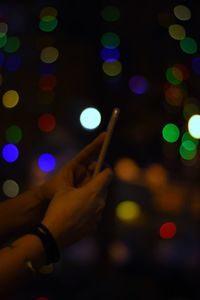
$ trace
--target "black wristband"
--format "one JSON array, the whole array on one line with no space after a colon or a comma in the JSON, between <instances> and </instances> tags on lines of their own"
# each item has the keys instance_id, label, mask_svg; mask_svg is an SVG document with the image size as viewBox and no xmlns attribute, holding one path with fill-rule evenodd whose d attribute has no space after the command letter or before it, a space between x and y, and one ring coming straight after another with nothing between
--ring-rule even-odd
<instances>
[{"instance_id":1,"label":"black wristband","mask_svg":"<svg viewBox=\"0 0 200 300\"><path fill-rule=\"evenodd\" d=\"M58 261L60 257L60 255L58 247L56 242L54 238L48 229L44 224L40 223L35 226L26 233L31 234L33 234L39 237L41 240L44 247L47 259L47 264L54 263Z\"/></svg>"}]
</instances>

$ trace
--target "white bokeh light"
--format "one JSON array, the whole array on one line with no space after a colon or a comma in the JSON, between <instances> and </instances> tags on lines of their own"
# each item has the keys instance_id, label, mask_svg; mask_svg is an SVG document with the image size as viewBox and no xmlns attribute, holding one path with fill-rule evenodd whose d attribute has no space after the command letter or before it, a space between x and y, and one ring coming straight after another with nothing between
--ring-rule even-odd
<instances>
[{"instance_id":1,"label":"white bokeh light","mask_svg":"<svg viewBox=\"0 0 200 300\"><path fill-rule=\"evenodd\" d=\"M80 122L82 126L86 129L87 129L91 130L96 128L100 125L101 119L101 115L99 111L95 108L91 107L87 107L89 108L84 109L81 114L80 117Z\"/></svg>"},{"instance_id":2,"label":"white bokeh light","mask_svg":"<svg viewBox=\"0 0 200 300\"><path fill-rule=\"evenodd\" d=\"M188 124L188 130L191 136L197 139L200 139L200 115L196 114L194 115L189 119Z\"/></svg>"},{"instance_id":3,"label":"white bokeh light","mask_svg":"<svg viewBox=\"0 0 200 300\"><path fill-rule=\"evenodd\" d=\"M4 182L2 187L4 194L8 197L12 198L17 196L19 192L19 186L17 182L11 179L9 179Z\"/></svg>"}]
</instances>

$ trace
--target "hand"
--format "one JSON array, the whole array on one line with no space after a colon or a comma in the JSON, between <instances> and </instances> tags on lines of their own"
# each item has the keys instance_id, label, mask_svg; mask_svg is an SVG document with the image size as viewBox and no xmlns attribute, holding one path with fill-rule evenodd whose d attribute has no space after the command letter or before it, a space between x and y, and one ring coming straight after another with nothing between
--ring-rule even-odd
<instances>
[{"instance_id":1,"label":"hand","mask_svg":"<svg viewBox=\"0 0 200 300\"><path fill-rule=\"evenodd\" d=\"M49 206L42 222L51 232L56 240L60 248L70 244L78 240L91 231L95 229L96 225L100 218L103 207L104 209L108 185L112 178L112 171L108 168L107 168L83 186L77 188L64 186L61 190L56 193Z\"/></svg>"},{"instance_id":2,"label":"hand","mask_svg":"<svg viewBox=\"0 0 200 300\"><path fill-rule=\"evenodd\" d=\"M70 161L65 165L54 175L44 184L41 187L42 193L44 198L51 199L60 188L64 186L69 187L79 187L87 182L91 176L91 172L94 168L94 163L95 155L98 153L105 138L106 132L103 132Z\"/></svg>"}]
</instances>

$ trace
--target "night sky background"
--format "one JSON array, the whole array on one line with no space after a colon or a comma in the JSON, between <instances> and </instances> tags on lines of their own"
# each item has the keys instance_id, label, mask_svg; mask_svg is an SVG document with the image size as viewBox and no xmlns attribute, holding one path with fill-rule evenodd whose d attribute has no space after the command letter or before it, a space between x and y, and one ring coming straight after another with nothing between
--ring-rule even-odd
<instances>
[{"instance_id":1,"label":"night sky background","mask_svg":"<svg viewBox=\"0 0 200 300\"><path fill-rule=\"evenodd\" d=\"M199 257L200 179L200 154L197 138L194 142L196 149L183 157L181 153L182 138L187 129L189 118L194 114L200 114L200 5L199 1L83 1L79 0L67 1L52 1L0 1L0 150L0 187L1 201L11 198L33 186L41 184L82 148L106 128L113 107L119 107L121 112L111 143L106 160L113 168L116 175L109 192L108 203L96 234L85 239L63 251L61 259L52 273L42 275L26 288L16 293L16 299L37 300L84 299L153 299L180 300L199 299L199 273L200 261ZM83 127L80 122L80 116L83 110L89 107L95 107L101 114L101 124L91 131ZM133 216L128 221L117 215L117 208L124 201L133 202ZM163 135L163 129L169 123L177 126L179 134L174 141L168 142ZM185 5L192 14L187 20L180 20L173 10L178 5ZM41 155L49 153L56 165L45 171L39 163ZM19 95L19 103L8 108L10 90ZM185 34L178 39L178 29L170 34L170 25L179 24L185 30ZM111 49L106 54L110 57L105 58L102 53L103 48ZM18 152L17 158L11 158L16 152L9 154L12 149ZM111 57L114 53L118 55L117 59ZM106 40L106 33L112 33ZM14 148L4 148L9 144ZM171 70L176 65L176 71ZM11 161L7 161L10 154Z\"/></svg>"}]
</instances>

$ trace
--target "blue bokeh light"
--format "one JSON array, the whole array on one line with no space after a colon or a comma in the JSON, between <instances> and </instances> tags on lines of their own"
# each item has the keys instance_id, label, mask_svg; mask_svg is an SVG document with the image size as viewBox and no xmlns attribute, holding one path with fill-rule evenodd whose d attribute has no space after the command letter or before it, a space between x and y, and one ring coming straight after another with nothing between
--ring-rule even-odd
<instances>
[{"instance_id":1,"label":"blue bokeh light","mask_svg":"<svg viewBox=\"0 0 200 300\"><path fill-rule=\"evenodd\" d=\"M41 63L40 66L40 74L43 75L47 75L55 73L55 69L56 67L55 63Z\"/></svg>"},{"instance_id":2,"label":"blue bokeh light","mask_svg":"<svg viewBox=\"0 0 200 300\"><path fill-rule=\"evenodd\" d=\"M53 155L52 155L48 153L45 153L41 155L38 160L38 165L41 170L45 172L50 172L54 169L56 165L56 161Z\"/></svg>"},{"instance_id":3,"label":"blue bokeh light","mask_svg":"<svg viewBox=\"0 0 200 300\"><path fill-rule=\"evenodd\" d=\"M5 58L5 54L1 51L0 52L0 66L3 66Z\"/></svg>"},{"instance_id":4,"label":"blue bokeh light","mask_svg":"<svg viewBox=\"0 0 200 300\"><path fill-rule=\"evenodd\" d=\"M5 66L8 71L16 71L21 65L21 57L17 54L12 54L14 55L10 55L7 60Z\"/></svg>"},{"instance_id":5,"label":"blue bokeh light","mask_svg":"<svg viewBox=\"0 0 200 300\"><path fill-rule=\"evenodd\" d=\"M193 58L192 61L192 68L199 76L200 74L200 57L195 57L197 58Z\"/></svg>"},{"instance_id":6,"label":"blue bokeh light","mask_svg":"<svg viewBox=\"0 0 200 300\"><path fill-rule=\"evenodd\" d=\"M2 151L2 155L4 160L10 163L11 163L17 160L18 156L19 156L19 152L17 146L13 144L7 144L3 147Z\"/></svg>"},{"instance_id":7,"label":"blue bokeh light","mask_svg":"<svg viewBox=\"0 0 200 300\"><path fill-rule=\"evenodd\" d=\"M103 48L100 53L101 57L104 61L115 61L119 59L120 57L120 53L118 49L116 48L111 49L109 48Z\"/></svg>"},{"instance_id":8,"label":"blue bokeh light","mask_svg":"<svg viewBox=\"0 0 200 300\"><path fill-rule=\"evenodd\" d=\"M138 94L142 94L146 92L148 88L148 83L146 79L142 76L134 76L130 78L129 83L129 87L133 93Z\"/></svg>"}]
</instances>

